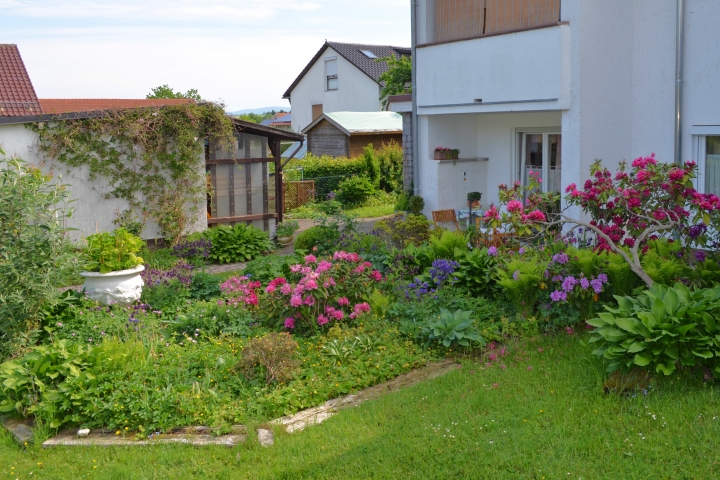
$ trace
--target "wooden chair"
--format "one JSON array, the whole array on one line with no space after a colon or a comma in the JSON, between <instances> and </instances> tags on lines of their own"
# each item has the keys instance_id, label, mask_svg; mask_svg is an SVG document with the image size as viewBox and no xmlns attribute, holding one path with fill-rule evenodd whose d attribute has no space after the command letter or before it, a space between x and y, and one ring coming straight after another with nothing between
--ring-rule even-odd
<instances>
[{"instance_id":1,"label":"wooden chair","mask_svg":"<svg viewBox=\"0 0 720 480\"><path fill-rule=\"evenodd\" d=\"M460 228L456 216L456 211L451 209L449 210L444 210L432 211L432 216L433 222L436 228L438 223L454 223L456 230L460 230Z\"/></svg>"},{"instance_id":2,"label":"wooden chair","mask_svg":"<svg viewBox=\"0 0 720 480\"><path fill-rule=\"evenodd\" d=\"M489 247L493 246L497 248L509 243L514 235L510 232L501 232L494 228L484 227L484 222L482 218L476 218L476 227L482 234L478 236L478 242L476 246L482 246Z\"/></svg>"}]
</instances>

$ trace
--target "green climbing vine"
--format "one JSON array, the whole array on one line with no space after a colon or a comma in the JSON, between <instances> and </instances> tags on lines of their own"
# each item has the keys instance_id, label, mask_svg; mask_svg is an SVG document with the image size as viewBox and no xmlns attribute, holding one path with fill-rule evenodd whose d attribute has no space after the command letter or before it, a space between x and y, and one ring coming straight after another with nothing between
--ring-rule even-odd
<instances>
[{"instance_id":1,"label":"green climbing vine","mask_svg":"<svg viewBox=\"0 0 720 480\"><path fill-rule=\"evenodd\" d=\"M159 226L164 237L173 244L177 243L184 233L191 219L203 209L207 192L204 163L204 139L214 142L226 143L232 140L232 122L225 114L222 104L204 103L130 109L112 110L94 118L75 119L31 124L27 127L38 133L40 150L49 158L74 167L88 166L90 181L104 179L109 187L100 194L107 198L121 198L127 201L132 212L141 214L143 220L150 219Z\"/></svg>"}]
</instances>

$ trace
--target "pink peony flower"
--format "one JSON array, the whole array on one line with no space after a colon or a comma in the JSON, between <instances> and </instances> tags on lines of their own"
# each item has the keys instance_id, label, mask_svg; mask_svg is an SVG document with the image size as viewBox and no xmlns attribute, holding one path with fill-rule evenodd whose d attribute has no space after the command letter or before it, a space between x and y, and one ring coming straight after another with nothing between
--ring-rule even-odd
<instances>
[{"instance_id":1,"label":"pink peony flower","mask_svg":"<svg viewBox=\"0 0 720 480\"><path fill-rule=\"evenodd\" d=\"M349 305L350 303L347 297L339 297L337 301L338 305L343 306Z\"/></svg>"},{"instance_id":2,"label":"pink peony flower","mask_svg":"<svg viewBox=\"0 0 720 480\"><path fill-rule=\"evenodd\" d=\"M318 286L316 281L312 279L311 279L306 282L305 287L306 290L314 290L318 288Z\"/></svg>"},{"instance_id":3,"label":"pink peony flower","mask_svg":"<svg viewBox=\"0 0 720 480\"><path fill-rule=\"evenodd\" d=\"M285 319L284 324L285 328L292 329L294 329L295 325L295 322L294 318L290 317L289 317Z\"/></svg>"},{"instance_id":4,"label":"pink peony flower","mask_svg":"<svg viewBox=\"0 0 720 480\"><path fill-rule=\"evenodd\" d=\"M289 295L292 293L293 289L292 285L287 283L283 285L282 285L280 289L280 292L284 295Z\"/></svg>"},{"instance_id":5,"label":"pink peony flower","mask_svg":"<svg viewBox=\"0 0 720 480\"><path fill-rule=\"evenodd\" d=\"M292 307L300 307L302 304L302 298L298 295L293 295L291 298L290 303Z\"/></svg>"},{"instance_id":6,"label":"pink peony flower","mask_svg":"<svg viewBox=\"0 0 720 480\"><path fill-rule=\"evenodd\" d=\"M321 315L318 316L317 321L318 325L322 326L323 325L327 324L329 321L329 320L326 316L321 314Z\"/></svg>"},{"instance_id":7,"label":"pink peony flower","mask_svg":"<svg viewBox=\"0 0 720 480\"><path fill-rule=\"evenodd\" d=\"M315 299L313 296L309 295L303 300L303 304L310 306L313 306L315 303Z\"/></svg>"},{"instance_id":8,"label":"pink peony flower","mask_svg":"<svg viewBox=\"0 0 720 480\"><path fill-rule=\"evenodd\" d=\"M309 263L316 263L318 258L313 255L308 255L304 257L304 260L306 264Z\"/></svg>"},{"instance_id":9,"label":"pink peony flower","mask_svg":"<svg viewBox=\"0 0 720 480\"><path fill-rule=\"evenodd\" d=\"M511 200L507 205L507 210L512 213L518 213L522 214L524 210L524 208L521 202L517 200Z\"/></svg>"},{"instance_id":10,"label":"pink peony flower","mask_svg":"<svg viewBox=\"0 0 720 480\"><path fill-rule=\"evenodd\" d=\"M320 274L331 269L333 264L331 262L324 260L322 260L319 264L316 270L316 274Z\"/></svg>"},{"instance_id":11,"label":"pink peony flower","mask_svg":"<svg viewBox=\"0 0 720 480\"><path fill-rule=\"evenodd\" d=\"M374 270L371 275L372 278L376 281L380 282L382 279L382 275L378 270Z\"/></svg>"}]
</instances>

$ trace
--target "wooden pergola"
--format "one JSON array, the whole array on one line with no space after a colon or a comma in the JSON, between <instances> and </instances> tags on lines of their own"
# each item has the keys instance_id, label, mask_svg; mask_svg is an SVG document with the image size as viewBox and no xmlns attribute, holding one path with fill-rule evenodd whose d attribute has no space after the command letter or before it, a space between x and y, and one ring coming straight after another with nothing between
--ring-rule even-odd
<instances>
[{"instance_id":1,"label":"wooden pergola","mask_svg":"<svg viewBox=\"0 0 720 480\"><path fill-rule=\"evenodd\" d=\"M282 221L283 204L283 196L281 150L281 141L304 141L303 135L272 128L233 118L234 130L234 144L229 147L211 143L206 146L206 169L211 189L208 206L208 225L247 223L268 231L271 227L271 220L276 224ZM273 171L269 168L269 163L274 166Z\"/></svg>"}]
</instances>

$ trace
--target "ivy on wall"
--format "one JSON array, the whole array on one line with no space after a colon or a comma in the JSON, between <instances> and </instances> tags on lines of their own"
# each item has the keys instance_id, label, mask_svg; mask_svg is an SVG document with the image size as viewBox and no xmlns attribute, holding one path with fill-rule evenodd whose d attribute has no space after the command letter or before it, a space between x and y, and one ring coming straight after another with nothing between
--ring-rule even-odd
<instances>
[{"instance_id":1,"label":"ivy on wall","mask_svg":"<svg viewBox=\"0 0 720 480\"><path fill-rule=\"evenodd\" d=\"M114 110L108 111L94 118L70 119L27 125L39 136L39 148L47 157L73 167L88 166L90 181L104 179L110 188L102 194L105 198L121 198L128 202L131 210L156 223L160 228L164 237L173 244L179 241L188 225L204 206L207 193L204 163L204 138L212 142L229 143L232 139L232 120L226 116L222 105L210 103Z\"/></svg>"}]
</instances>

